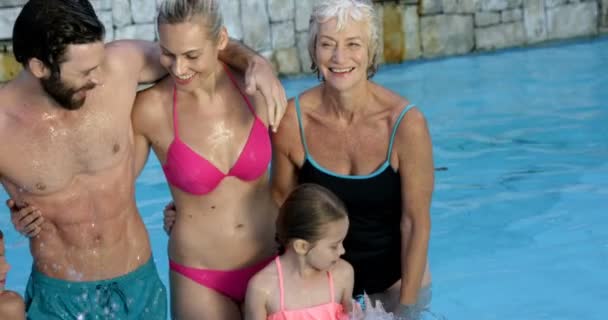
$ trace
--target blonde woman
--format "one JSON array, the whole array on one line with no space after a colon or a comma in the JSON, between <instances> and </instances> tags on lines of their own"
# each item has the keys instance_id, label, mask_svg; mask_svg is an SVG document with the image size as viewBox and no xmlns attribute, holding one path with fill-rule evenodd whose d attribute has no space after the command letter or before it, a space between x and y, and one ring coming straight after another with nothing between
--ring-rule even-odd
<instances>
[{"instance_id":1,"label":"blonde woman","mask_svg":"<svg viewBox=\"0 0 608 320\"><path fill-rule=\"evenodd\" d=\"M229 39L221 17L218 0L167 0L161 3L158 18L159 42L161 49L161 63L170 75L153 87L139 94L135 103L132 119L135 132L136 168L142 168L150 147L162 165L178 214L169 241L171 312L173 319L241 319L240 307L250 278L273 260L277 250L274 238L276 217L278 209L270 194L268 168L271 157L271 145L269 133L269 113L262 95L249 96L244 93L245 84L243 76L233 71L219 60L219 53L225 49Z\"/></svg>"}]
</instances>

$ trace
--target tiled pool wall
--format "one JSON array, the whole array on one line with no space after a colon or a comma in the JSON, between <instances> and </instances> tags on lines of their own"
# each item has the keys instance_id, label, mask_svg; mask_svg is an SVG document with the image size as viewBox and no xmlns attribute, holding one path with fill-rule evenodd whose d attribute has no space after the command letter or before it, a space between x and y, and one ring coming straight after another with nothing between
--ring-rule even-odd
<instances>
[{"instance_id":1,"label":"tiled pool wall","mask_svg":"<svg viewBox=\"0 0 608 320\"><path fill-rule=\"evenodd\" d=\"M390 1L374 1L381 22L382 62L392 62L455 55L512 47L531 45L548 41L608 33L608 0L396 0ZM291 75L309 72L310 61L306 47L309 17L314 3L321 0L220 0L225 22L231 36L242 41L271 60L280 74ZM162 0L91 0L107 30L106 41L118 39L138 39L155 40L157 36L155 25L156 8ZM20 69L12 56L10 41L14 21L26 0L0 0L0 82L10 80Z\"/></svg>"}]
</instances>

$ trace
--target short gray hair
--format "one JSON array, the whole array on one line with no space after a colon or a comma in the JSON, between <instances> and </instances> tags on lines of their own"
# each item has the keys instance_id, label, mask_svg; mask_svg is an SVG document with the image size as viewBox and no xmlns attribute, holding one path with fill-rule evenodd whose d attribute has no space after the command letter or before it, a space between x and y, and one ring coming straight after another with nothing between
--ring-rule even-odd
<instances>
[{"instance_id":1,"label":"short gray hair","mask_svg":"<svg viewBox=\"0 0 608 320\"><path fill-rule=\"evenodd\" d=\"M190 21L194 16L201 16L206 23L210 38L216 41L223 26L223 21L220 6L217 0L163 0L160 5L157 21L158 24L165 24L163 23L174 24Z\"/></svg>"},{"instance_id":2,"label":"short gray hair","mask_svg":"<svg viewBox=\"0 0 608 320\"><path fill-rule=\"evenodd\" d=\"M359 22L366 22L368 26L369 45L368 49L369 63L367 71L367 77L370 78L375 74L378 68L378 62L380 49L379 44L378 23L376 14L373 6L371 0L319 0L313 8L309 25L308 50L312 62L311 69L320 77L319 71L315 59L315 55L316 43L319 31L319 25L333 18L337 18L337 27L339 31L345 26L349 19Z\"/></svg>"}]
</instances>

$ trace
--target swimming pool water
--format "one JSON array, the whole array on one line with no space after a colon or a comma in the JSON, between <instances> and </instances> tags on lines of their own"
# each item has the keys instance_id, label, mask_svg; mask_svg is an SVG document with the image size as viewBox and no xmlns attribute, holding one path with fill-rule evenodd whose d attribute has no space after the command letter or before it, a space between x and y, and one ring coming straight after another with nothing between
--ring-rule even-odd
<instances>
[{"instance_id":1,"label":"swimming pool water","mask_svg":"<svg viewBox=\"0 0 608 320\"><path fill-rule=\"evenodd\" d=\"M430 260L433 277L433 293L432 310L451 319L503 319L507 320L570 319L603 320L608 318L608 224L608 38L601 38L530 49L518 49L489 54L442 59L382 67L375 80L407 97L427 115L434 146L435 165L444 169L436 172L436 187L433 200ZM154 253L163 281L167 283L166 235L162 229L162 208L170 199L160 165L152 156L136 185L137 202L149 231ZM0 227L6 234L7 257L12 267L6 287L23 293L31 263L26 240L12 229L7 208L0 206ZM283 80L290 97L318 83L314 77ZM8 197L0 190L0 201Z\"/></svg>"}]
</instances>

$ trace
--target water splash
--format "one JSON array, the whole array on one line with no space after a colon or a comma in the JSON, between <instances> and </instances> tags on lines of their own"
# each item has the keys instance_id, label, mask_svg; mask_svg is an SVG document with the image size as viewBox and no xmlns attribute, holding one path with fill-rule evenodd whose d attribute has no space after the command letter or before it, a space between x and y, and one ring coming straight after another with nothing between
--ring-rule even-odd
<instances>
[{"instance_id":1,"label":"water splash","mask_svg":"<svg viewBox=\"0 0 608 320\"><path fill-rule=\"evenodd\" d=\"M348 320L447 320L447 317L434 313L427 307L419 311L417 315L413 318L410 317L406 318L395 315L391 312L386 311L380 299L373 302L366 293L362 299L365 308L362 308L358 301L353 301L353 309L349 314Z\"/></svg>"}]
</instances>

